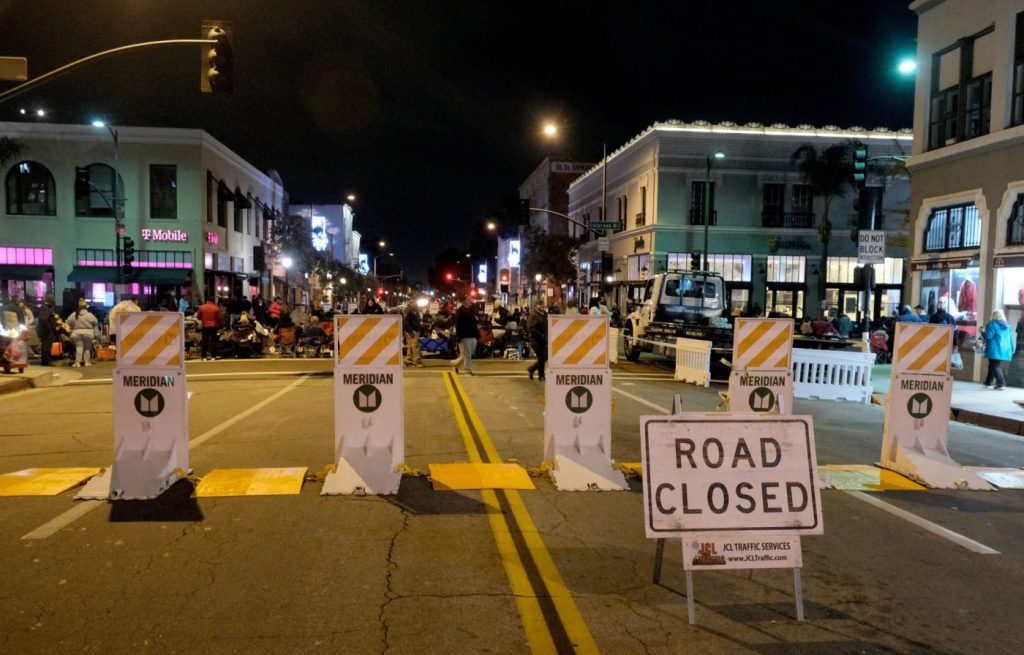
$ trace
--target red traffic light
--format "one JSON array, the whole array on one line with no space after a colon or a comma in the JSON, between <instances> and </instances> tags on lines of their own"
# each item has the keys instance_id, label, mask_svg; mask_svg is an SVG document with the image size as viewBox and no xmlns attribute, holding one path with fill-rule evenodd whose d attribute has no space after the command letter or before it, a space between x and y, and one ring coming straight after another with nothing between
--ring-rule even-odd
<instances>
[{"instance_id":1,"label":"red traffic light","mask_svg":"<svg viewBox=\"0 0 1024 655\"><path fill-rule=\"evenodd\" d=\"M451 281L453 278L453 274L449 272L445 274L445 278L447 281Z\"/></svg>"},{"instance_id":2,"label":"red traffic light","mask_svg":"<svg viewBox=\"0 0 1024 655\"><path fill-rule=\"evenodd\" d=\"M385 291L384 288L378 288L377 291L377 295L379 296L383 296Z\"/></svg>"}]
</instances>

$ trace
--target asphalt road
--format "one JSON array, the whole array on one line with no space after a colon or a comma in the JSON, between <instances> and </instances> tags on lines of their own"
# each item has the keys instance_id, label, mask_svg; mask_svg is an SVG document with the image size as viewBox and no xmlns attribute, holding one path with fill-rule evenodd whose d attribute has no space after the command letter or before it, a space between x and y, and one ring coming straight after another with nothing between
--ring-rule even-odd
<instances>
[{"instance_id":1,"label":"asphalt road","mask_svg":"<svg viewBox=\"0 0 1024 655\"><path fill-rule=\"evenodd\" d=\"M655 545L644 536L640 484L634 479L628 492L558 492L547 477L534 478L537 490L516 492L434 491L424 476L407 475L397 497L320 496L321 482L307 481L298 495L193 499L183 482L155 502L75 502L70 497L0 497L0 653L516 653L578 650L611 653L1019 653L1024 636L1024 575L1018 562L1024 554L1024 491L870 493L884 508L850 492L823 490L825 535L803 538L806 622L794 621L792 573L783 569L696 573L697 626L688 625L678 541L669 541L661 584L651 582ZM303 466L318 472L333 461L333 386L328 360L189 362L189 435L206 437L190 451L190 464L199 477L216 468ZM431 463L468 461L476 445L466 436L470 413L459 414L459 398L475 415L477 436L492 443L497 458L536 468L543 460L543 386L526 378L524 362L478 361L478 376L453 379L437 361L405 374L405 462L424 472ZM4 395L0 433L0 473L34 467L107 466L113 460L111 364L84 369L71 384ZM718 391L674 383L664 366L627 363L613 367L613 457L620 461L639 461L638 417L666 412L679 392L687 410L714 410ZM881 442L882 408L797 400L794 412L814 415L819 464L870 464L877 460ZM949 450L962 464L1024 467L1024 439L953 423ZM963 536L999 553L977 553L933 526ZM25 538L59 517L63 524L41 538Z\"/></svg>"}]
</instances>

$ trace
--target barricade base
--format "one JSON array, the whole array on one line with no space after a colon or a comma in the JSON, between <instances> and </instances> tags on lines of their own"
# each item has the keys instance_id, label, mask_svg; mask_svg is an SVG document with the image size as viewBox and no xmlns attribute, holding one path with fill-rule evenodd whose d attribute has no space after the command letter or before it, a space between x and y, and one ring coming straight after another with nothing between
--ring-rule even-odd
<instances>
[{"instance_id":1,"label":"barricade base","mask_svg":"<svg viewBox=\"0 0 1024 655\"><path fill-rule=\"evenodd\" d=\"M112 469L108 467L102 474L95 476L87 481L85 485L74 495L74 500L105 500L110 498Z\"/></svg>"},{"instance_id":2,"label":"barricade base","mask_svg":"<svg viewBox=\"0 0 1024 655\"><path fill-rule=\"evenodd\" d=\"M900 473L931 488L991 491L997 490L993 486L974 472L960 465L947 454L937 450L927 448L918 443L911 447L905 447L898 443L894 444L894 460L881 462L880 466Z\"/></svg>"},{"instance_id":3,"label":"barricade base","mask_svg":"<svg viewBox=\"0 0 1024 655\"><path fill-rule=\"evenodd\" d=\"M386 451L371 451L363 455L351 457L341 457L336 466L336 471L328 474L324 481L321 495L393 495L398 493L401 480L401 473L395 471L390 453Z\"/></svg>"},{"instance_id":4,"label":"barricade base","mask_svg":"<svg viewBox=\"0 0 1024 655\"><path fill-rule=\"evenodd\" d=\"M123 443L121 451L115 454L115 461L111 468L110 499L137 500L153 499L165 491L182 477L181 473L189 468L187 443L183 445L177 440L170 443L161 444L163 448L154 446L152 441L148 441L141 449L128 449L127 442Z\"/></svg>"},{"instance_id":5,"label":"barricade base","mask_svg":"<svg viewBox=\"0 0 1024 655\"><path fill-rule=\"evenodd\" d=\"M554 466L551 472L551 477L557 489L561 491L586 491L590 490L613 491L622 491L628 488L622 472L611 467L611 461L602 453L595 451L585 451L571 456L557 454L554 458Z\"/></svg>"}]
</instances>

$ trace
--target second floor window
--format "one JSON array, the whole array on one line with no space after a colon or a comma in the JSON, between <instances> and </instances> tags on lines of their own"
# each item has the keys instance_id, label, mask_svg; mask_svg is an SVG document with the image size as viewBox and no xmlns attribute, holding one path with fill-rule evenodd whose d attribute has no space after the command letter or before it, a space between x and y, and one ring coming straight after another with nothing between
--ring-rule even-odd
<instances>
[{"instance_id":1,"label":"second floor window","mask_svg":"<svg viewBox=\"0 0 1024 655\"><path fill-rule=\"evenodd\" d=\"M981 228L977 207L973 203L933 209L924 234L924 252L940 252L976 248L980 246Z\"/></svg>"},{"instance_id":2,"label":"second floor window","mask_svg":"<svg viewBox=\"0 0 1024 655\"><path fill-rule=\"evenodd\" d=\"M705 189L707 184L703 181L693 181L691 187L691 198L690 223L696 225L704 225L706 197ZM715 183L711 181L709 194L711 207L715 207ZM716 216L717 212L713 210L709 224L713 225L717 224Z\"/></svg>"},{"instance_id":3,"label":"second floor window","mask_svg":"<svg viewBox=\"0 0 1024 655\"><path fill-rule=\"evenodd\" d=\"M117 180L120 193L114 194L113 187L114 169L106 164L92 164L81 168L76 168L75 191L75 215L82 217L109 217L114 215L114 207L117 195L123 196L123 179Z\"/></svg>"},{"instance_id":4,"label":"second floor window","mask_svg":"<svg viewBox=\"0 0 1024 655\"><path fill-rule=\"evenodd\" d=\"M47 168L35 162L23 161L11 167L7 175L6 184L7 214L33 215L56 215L54 178Z\"/></svg>"},{"instance_id":5,"label":"second floor window","mask_svg":"<svg viewBox=\"0 0 1024 655\"><path fill-rule=\"evenodd\" d=\"M177 218L177 200L176 165L150 165L150 218L173 219Z\"/></svg>"},{"instance_id":6,"label":"second floor window","mask_svg":"<svg viewBox=\"0 0 1024 655\"><path fill-rule=\"evenodd\" d=\"M763 199L762 222L765 227L782 227L784 222L784 214L785 184L765 184L763 188Z\"/></svg>"},{"instance_id":7,"label":"second floor window","mask_svg":"<svg viewBox=\"0 0 1024 655\"><path fill-rule=\"evenodd\" d=\"M1013 66L1011 118L1011 125L1017 125L1024 124L1024 11L1016 15L1015 44L1013 54Z\"/></svg>"},{"instance_id":8,"label":"second floor window","mask_svg":"<svg viewBox=\"0 0 1024 655\"><path fill-rule=\"evenodd\" d=\"M635 223L636 227L641 227L646 224L647 192L646 186L642 186L640 189L640 202L641 204L640 211L635 218Z\"/></svg>"},{"instance_id":9,"label":"second floor window","mask_svg":"<svg viewBox=\"0 0 1024 655\"><path fill-rule=\"evenodd\" d=\"M960 40L954 45L934 55L932 75L928 141L928 149L932 150L986 134L990 132L992 76L995 41L994 31L990 28L986 31Z\"/></svg>"}]
</instances>

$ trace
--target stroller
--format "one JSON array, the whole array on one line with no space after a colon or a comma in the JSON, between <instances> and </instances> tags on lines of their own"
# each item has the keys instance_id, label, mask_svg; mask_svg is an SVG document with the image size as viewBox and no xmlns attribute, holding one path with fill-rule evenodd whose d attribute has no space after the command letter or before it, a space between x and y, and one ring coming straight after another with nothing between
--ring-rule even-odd
<instances>
[{"instance_id":1,"label":"stroller","mask_svg":"<svg viewBox=\"0 0 1024 655\"><path fill-rule=\"evenodd\" d=\"M888 333L884 330L876 330L870 334L869 341L870 351L876 355L876 363L884 364L891 363L891 354L888 342Z\"/></svg>"}]
</instances>

